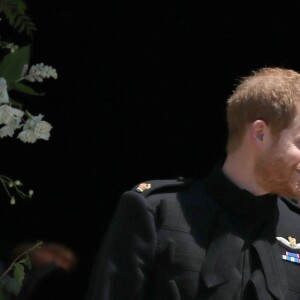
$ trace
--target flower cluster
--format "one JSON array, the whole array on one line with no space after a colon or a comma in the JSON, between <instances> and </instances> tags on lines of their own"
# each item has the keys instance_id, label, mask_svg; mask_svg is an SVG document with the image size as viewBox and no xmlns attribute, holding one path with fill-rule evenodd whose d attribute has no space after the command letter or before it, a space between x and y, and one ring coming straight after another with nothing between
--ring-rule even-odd
<instances>
[{"instance_id":1,"label":"flower cluster","mask_svg":"<svg viewBox=\"0 0 300 300\"><path fill-rule=\"evenodd\" d=\"M0 138L9 137L15 137L25 143L34 143L38 140L49 140L52 125L43 119L45 117L41 114L32 114L27 109L23 109L22 99L13 99L15 95L25 94L36 96L41 96L45 93L36 92L32 86L35 82L40 83L49 78L57 79L57 71L51 66L41 63L29 66L31 55L31 49L32 33L37 29L26 12L27 6L23 0L0 0L0 22L3 16L10 25L20 33L26 33L27 37L30 37L30 42L26 45L20 46L2 39L2 33L0 36L0 50L1 54L0 61ZM31 269L31 264L28 253L41 245L40 242L17 257L0 276L0 300L17 299L17 296L21 289L26 270ZM11 206L16 204L17 198L31 198L34 194L33 189L24 189L23 183L17 179L12 179L6 175L0 174L0 184L9 197ZM13 95L13 91L18 92Z\"/></svg>"},{"instance_id":2,"label":"flower cluster","mask_svg":"<svg viewBox=\"0 0 300 300\"><path fill-rule=\"evenodd\" d=\"M39 96L44 94L36 92L31 86L26 84L26 81L31 84L35 82L42 83L44 79L49 78L57 79L57 73L56 69L43 63L32 65L29 69L30 51L30 45L19 47L11 43L0 42L0 49L5 49L9 51L0 62L0 138L16 136L19 140L25 143L34 143L38 140L49 140L52 126L49 122L43 120L44 116L41 114L31 114L28 110L24 110L21 102L10 97L11 91L32 95ZM22 183L18 180L14 180L0 173L0 182L4 188L10 199L10 204L15 204L16 196L23 198L31 198L34 192L30 189L27 193L22 191Z\"/></svg>"},{"instance_id":3,"label":"flower cluster","mask_svg":"<svg viewBox=\"0 0 300 300\"><path fill-rule=\"evenodd\" d=\"M9 53L13 53L19 48L17 44L16 46L16 44L4 41L0 41L0 47L3 49L7 49L11 52Z\"/></svg>"},{"instance_id":4,"label":"flower cluster","mask_svg":"<svg viewBox=\"0 0 300 300\"><path fill-rule=\"evenodd\" d=\"M17 136L22 142L27 143L35 143L39 139L48 140L50 136L50 132L52 128L52 124L42 120L44 116L40 114L36 116L31 115L28 111L23 111L20 109L12 107L9 103L9 98L7 88L6 80L2 77L0 79L0 125L4 125L0 129L0 138L8 137L13 137L15 130L20 129L22 130ZM40 67L40 71L36 72L32 72L24 78L29 78L28 81L32 78L44 78L44 76L48 76L48 71L43 73ZM55 69L51 68L51 72L56 73Z\"/></svg>"},{"instance_id":5,"label":"flower cluster","mask_svg":"<svg viewBox=\"0 0 300 300\"><path fill-rule=\"evenodd\" d=\"M53 67L45 65L43 63L39 63L41 64L32 65L27 74L28 68L28 64L24 65L24 66L21 79L23 80L25 79L31 82L43 82L43 79L53 77L51 78L57 79L57 71Z\"/></svg>"}]
</instances>

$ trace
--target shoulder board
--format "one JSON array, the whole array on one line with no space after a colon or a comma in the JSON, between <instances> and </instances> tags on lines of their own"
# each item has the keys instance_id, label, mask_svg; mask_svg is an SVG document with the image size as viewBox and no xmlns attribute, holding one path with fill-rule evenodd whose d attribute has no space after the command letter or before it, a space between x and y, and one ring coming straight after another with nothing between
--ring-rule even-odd
<instances>
[{"instance_id":1,"label":"shoulder board","mask_svg":"<svg viewBox=\"0 0 300 300\"><path fill-rule=\"evenodd\" d=\"M183 187L189 184L192 180L190 179L184 179L183 177L179 177L175 179L153 180L142 182L133 187L132 191L143 194L146 197L155 192L161 189L177 187Z\"/></svg>"}]
</instances>

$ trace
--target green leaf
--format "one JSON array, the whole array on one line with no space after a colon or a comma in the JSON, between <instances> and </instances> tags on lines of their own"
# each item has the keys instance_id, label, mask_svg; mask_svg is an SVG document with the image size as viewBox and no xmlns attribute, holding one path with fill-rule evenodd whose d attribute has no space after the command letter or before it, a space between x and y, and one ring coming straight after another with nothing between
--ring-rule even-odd
<instances>
[{"instance_id":1,"label":"green leaf","mask_svg":"<svg viewBox=\"0 0 300 300\"><path fill-rule=\"evenodd\" d=\"M25 267L27 267L29 269L33 268L32 267L31 261L29 255L26 255L25 258L24 258L18 262L22 263Z\"/></svg>"},{"instance_id":2,"label":"green leaf","mask_svg":"<svg viewBox=\"0 0 300 300\"><path fill-rule=\"evenodd\" d=\"M35 25L31 19L26 13L27 7L24 1L22 0L0 0L0 13L4 14L8 21L10 25L17 29L19 32L23 31L27 31L26 32L29 37L32 37L32 32L36 29Z\"/></svg>"},{"instance_id":3,"label":"green leaf","mask_svg":"<svg viewBox=\"0 0 300 300\"><path fill-rule=\"evenodd\" d=\"M0 77L4 77L6 80L7 84L8 84L17 80L21 78L24 65L29 64L31 47L32 46L28 45L18 49L15 53L10 53L6 55L3 59L0 64Z\"/></svg>"},{"instance_id":4,"label":"green leaf","mask_svg":"<svg viewBox=\"0 0 300 300\"><path fill-rule=\"evenodd\" d=\"M9 293L16 295L20 292L21 286L15 278L10 278L8 282L6 283L5 287Z\"/></svg>"},{"instance_id":5,"label":"green leaf","mask_svg":"<svg viewBox=\"0 0 300 300\"><path fill-rule=\"evenodd\" d=\"M46 93L37 92L32 88L20 82L13 82L15 83L10 83L8 86L8 90L13 90L27 94L31 95L40 96L44 96L45 94Z\"/></svg>"},{"instance_id":6,"label":"green leaf","mask_svg":"<svg viewBox=\"0 0 300 300\"><path fill-rule=\"evenodd\" d=\"M27 7L23 0L17 0L16 2L17 8L19 13L25 13L25 11Z\"/></svg>"},{"instance_id":7,"label":"green leaf","mask_svg":"<svg viewBox=\"0 0 300 300\"><path fill-rule=\"evenodd\" d=\"M25 274L24 265L22 263L18 262L14 264L13 274L14 278L17 282L17 284L21 287L23 280L25 276Z\"/></svg>"}]
</instances>

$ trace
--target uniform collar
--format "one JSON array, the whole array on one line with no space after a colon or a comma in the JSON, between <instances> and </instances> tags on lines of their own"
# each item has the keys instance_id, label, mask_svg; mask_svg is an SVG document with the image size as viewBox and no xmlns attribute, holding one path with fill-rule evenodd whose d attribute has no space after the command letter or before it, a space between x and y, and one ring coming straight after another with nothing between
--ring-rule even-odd
<instances>
[{"instance_id":1,"label":"uniform collar","mask_svg":"<svg viewBox=\"0 0 300 300\"><path fill-rule=\"evenodd\" d=\"M258 217L268 214L268 211L272 211L276 207L277 199L277 195L271 194L267 194L259 196L256 196L246 190L240 188L227 178L223 172L221 168L221 163L218 163L208 175L204 180L204 182L207 192L224 208L229 212L237 216L249 218Z\"/></svg>"}]
</instances>

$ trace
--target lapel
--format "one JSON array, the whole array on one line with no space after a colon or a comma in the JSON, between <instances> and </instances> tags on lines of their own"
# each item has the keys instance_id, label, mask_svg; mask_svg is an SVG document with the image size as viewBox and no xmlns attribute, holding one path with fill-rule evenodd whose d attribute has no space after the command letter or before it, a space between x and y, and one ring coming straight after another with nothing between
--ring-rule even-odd
<instances>
[{"instance_id":1,"label":"lapel","mask_svg":"<svg viewBox=\"0 0 300 300\"><path fill-rule=\"evenodd\" d=\"M207 288L217 288L216 295L221 295L227 299L233 299L236 288L242 279L240 272L237 269L238 261L244 246L244 239L238 228L232 225L231 219L224 211L220 210L217 219L210 243L207 249L206 256L202 264L201 275ZM267 225L261 233L249 247L253 247L258 255L263 276L259 279L265 282L266 288L275 299L280 300L284 300L287 293L287 280L275 236L275 230L278 219L276 215L268 221ZM252 279L256 292L260 290L259 283Z\"/></svg>"},{"instance_id":2,"label":"lapel","mask_svg":"<svg viewBox=\"0 0 300 300\"><path fill-rule=\"evenodd\" d=\"M280 254L277 243L275 237L272 241L268 241L260 239L256 240L253 245L257 252L262 266L267 288L274 297L279 300L284 300L287 293L287 280L284 268L283 267Z\"/></svg>"}]
</instances>

